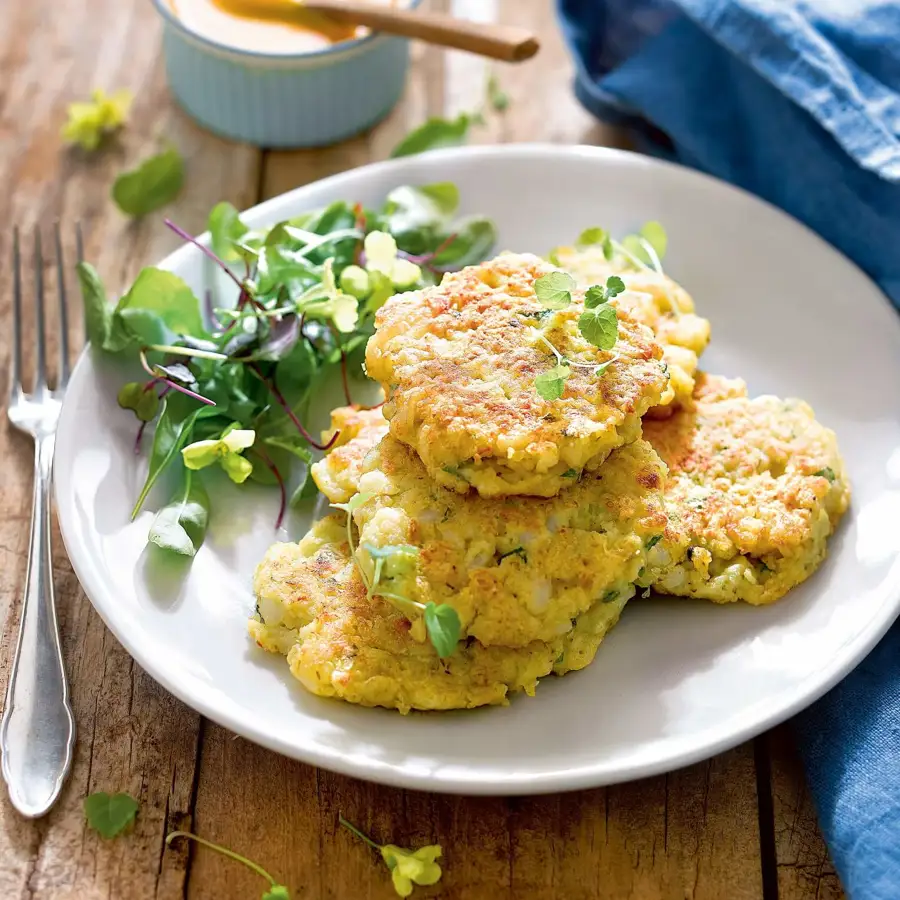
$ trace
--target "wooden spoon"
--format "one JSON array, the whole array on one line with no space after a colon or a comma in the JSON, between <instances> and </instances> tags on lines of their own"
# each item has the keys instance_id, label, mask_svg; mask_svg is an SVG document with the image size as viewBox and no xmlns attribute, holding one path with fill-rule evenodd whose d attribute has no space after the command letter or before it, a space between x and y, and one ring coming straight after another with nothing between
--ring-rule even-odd
<instances>
[{"instance_id":1,"label":"wooden spoon","mask_svg":"<svg viewBox=\"0 0 900 900\"><path fill-rule=\"evenodd\" d=\"M526 29L516 26L463 20L449 16L378 5L360 0L300 0L305 9L323 14L338 22L364 26L375 30L470 52L483 56L507 62L519 62L531 58L539 50L539 43L535 35Z\"/></svg>"}]
</instances>

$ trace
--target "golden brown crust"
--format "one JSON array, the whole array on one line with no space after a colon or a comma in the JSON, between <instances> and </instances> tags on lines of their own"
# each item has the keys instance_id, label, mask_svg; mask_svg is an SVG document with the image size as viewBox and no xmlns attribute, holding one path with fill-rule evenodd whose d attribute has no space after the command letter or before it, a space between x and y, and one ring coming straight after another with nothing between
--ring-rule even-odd
<instances>
[{"instance_id":1,"label":"golden brown crust","mask_svg":"<svg viewBox=\"0 0 900 900\"><path fill-rule=\"evenodd\" d=\"M765 396L749 400L742 382L706 376L700 380L691 405L665 422L645 422L644 434L670 468L665 500L669 519L664 538L650 553L649 581L663 593L704 597L721 603L739 599L756 604L772 603L810 575L825 557L826 541L849 504L849 487L834 433L816 422L812 409L801 401Z\"/></svg>"},{"instance_id":2,"label":"golden brown crust","mask_svg":"<svg viewBox=\"0 0 900 900\"><path fill-rule=\"evenodd\" d=\"M666 469L646 442L639 441L615 451L598 472L568 479L571 486L552 498L484 498L474 494L464 496L434 484L415 452L388 435L367 456L359 482L359 492L371 497L353 512L360 539L360 560L368 575L374 571L373 551L407 544L419 550L415 563L385 577L385 589L421 603L446 603L456 608L464 633L488 645L522 646L534 640L550 640L571 631L572 620L605 598L609 603L627 596L645 561L647 547L666 525L661 496Z\"/></svg>"},{"instance_id":3,"label":"golden brown crust","mask_svg":"<svg viewBox=\"0 0 900 900\"><path fill-rule=\"evenodd\" d=\"M604 283L613 274L623 279L627 290L613 301L634 319L650 329L663 348L663 358L669 369L672 390L659 405L648 411L648 415L655 418L665 418L691 398L699 359L710 339L710 322L696 314L694 302L690 295L670 277L645 268L637 268L621 255L607 261L600 245L555 248L552 255L557 264L574 276L581 287Z\"/></svg>"},{"instance_id":4,"label":"golden brown crust","mask_svg":"<svg viewBox=\"0 0 900 900\"><path fill-rule=\"evenodd\" d=\"M250 634L263 649L286 656L292 673L312 694L368 706L383 706L401 711L455 709L505 703L508 694L517 691L533 694L539 679L552 671L559 674L588 665L606 633L616 622L622 605L608 604L583 617L569 635L551 642L535 642L519 649L486 648L474 640L462 642L452 656L442 661L428 642L413 633L409 620L379 596L369 597L349 554L343 521L335 516L319 521L300 544L274 544L256 572L255 585L259 612L249 623Z\"/></svg>"},{"instance_id":5,"label":"golden brown crust","mask_svg":"<svg viewBox=\"0 0 900 900\"><path fill-rule=\"evenodd\" d=\"M575 291L570 307L554 313L543 309L534 295L534 280L556 269L535 256L507 254L446 276L440 286L393 297L378 313L376 331L367 348L367 372L384 386L389 399L384 408L393 436L417 450L435 481L464 493L472 486L484 496L520 493L551 497L567 483L563 475L571 469L597 468L613 449L640 437L640 418L669 388L660 346L646 328L619 309L619 339L615 349L616 361L598 378L590 368L573 368L560 400L544 401L535 390L535 378L557 365L556 358L541 338L541 333L565 356L584 365L605 362L613 356L587 343L576 324L583 307L583 292Z\"/></svg>"},{"instance_id":6,"label":"golden brown crust","mask_svg":"<svg viewBox=\"0 0 900 900\"><path fill-rule=\"evenodd\" d=\"M361 409L355 406L344 406L332 411L330 428L322 434L325 443L337 430L339 437L323 459L312 465L311 473L316 485L331 503L346 503L356 491L360 472L366 456L388 431L388 424L380 407L373 409Z\"/></svg>"}]
</instances>

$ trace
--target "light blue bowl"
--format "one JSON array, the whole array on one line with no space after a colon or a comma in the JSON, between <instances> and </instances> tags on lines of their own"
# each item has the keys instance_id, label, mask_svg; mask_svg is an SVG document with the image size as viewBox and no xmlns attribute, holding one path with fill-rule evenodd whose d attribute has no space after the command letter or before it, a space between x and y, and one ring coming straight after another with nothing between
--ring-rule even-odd
<instances>
[{"instance_id":1,"label":"light blue bowl","mask_svg":"<svg viewBox=\"0 0 900 900\"><path fill-rule=\"evenodd\" d=\"M199 124L224 137L264 147L285 148L323 146L357 135L386 116L402 95L409 63L408 40L379 34L338 44L322 50L295 55L271 55L235 49L188 31L164 0L154 2L164 21L164 48L169 85L177 101ZM411 6L418 6L421 0L411 0Z\"/></svg>"}]
</instances>

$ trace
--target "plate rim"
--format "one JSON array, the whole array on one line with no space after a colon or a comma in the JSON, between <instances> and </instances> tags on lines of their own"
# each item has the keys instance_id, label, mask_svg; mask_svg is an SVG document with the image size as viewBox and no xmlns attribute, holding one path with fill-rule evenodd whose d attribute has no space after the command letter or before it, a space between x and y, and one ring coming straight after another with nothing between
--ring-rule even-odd
<instances>
[{"instance_id":1,"label":"plate rim","mask_svg":"<svg viewBox=\"0 0 900 900\"><path fill-rule=\"evenodd\" d=\"M682 749L619 765L613 772L603 768L600 760L574 769L559 768L526 776L520 772L502 780L476 778L471 774L420 774L403 766L354 756L313 743L305 745L284 741L196 694L169 676L163 661L146 645L134 639L125 622L109 614L117 608L113 594L90 562L89 548L81 541L74 508L74 492L66 489L69 482L57 462L69 428L66 409L72 389L89 365L90 343L86 343L72 372L61 415L54 455L54 493L60 530L69 561L87 598L106 626L135 661L164 689L196 712L236 734L287 757L348 776L400 788L474 796L535 795L592 788L634 780L673 771L720 754L755 737L812 705L863 661L900 615L900 574L895 567L882 586L884 596L877 615L824 666L795 685L775 709L759 703L759 711L748 710L740 726L697 732ZM481 158L499 156L569 159L577 157L596 159L598 166L604 164L673 169L680 175L741 195L797 225L825 251L835 255L871 285L899 329L900 318L884 292L859 266L798 219L773 204L741 188L689 167L617 148L531 143L442 149L419 155L413 159ZM352 174L378 174L407 168L410 158L369 163L303 185L240 212L254 225L274 217L273 212L299 194L339 183ZM188 257L201 251L185 244L156 264L163 269L175 269ZM208 230L196 239L208 245Z\"/></svg>"}]
</instances>

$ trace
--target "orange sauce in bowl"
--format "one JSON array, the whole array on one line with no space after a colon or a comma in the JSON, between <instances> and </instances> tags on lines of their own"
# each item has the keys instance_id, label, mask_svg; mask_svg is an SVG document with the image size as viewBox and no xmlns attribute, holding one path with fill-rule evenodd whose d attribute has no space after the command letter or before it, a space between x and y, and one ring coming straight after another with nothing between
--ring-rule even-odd
<instances>
[{"instance_id":1,"label":"orange sauce in bowl","mask_svg":"<svg viewBox=\"0 0 900 900\"><path fill-rule=\"evenodd\" d=\"M237 49L255 52L286 55L319 51L335 44L365 36L369 30L357 26L340 24L320 14L303 9L299 0L167 0L172 11L187 28L200 36Z\"/></svg>"}]
</instances>

